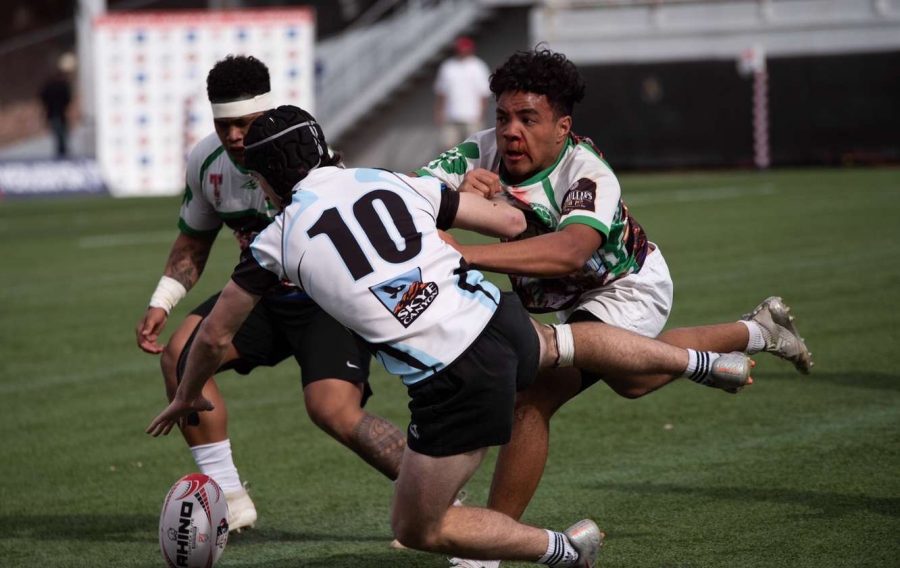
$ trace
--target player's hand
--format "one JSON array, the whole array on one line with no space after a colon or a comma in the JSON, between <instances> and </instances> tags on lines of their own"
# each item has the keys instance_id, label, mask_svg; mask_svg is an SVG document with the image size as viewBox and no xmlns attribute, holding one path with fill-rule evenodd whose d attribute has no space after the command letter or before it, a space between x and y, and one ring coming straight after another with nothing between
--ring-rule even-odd
<instances>
[{"instance_id":1,"label":"player's hand","mask_svg":"<svg viewBox=\"0 0 900 568\"><path fill-rule=\"evenodd\" d=\"M150 307L145 313L144 317L138 323L135 330L137 343L138 347L145 352L152 354L160 354L163 350L163 346L158 343L158 339L167 321L168 315L162 308Z\"/></svg>"},{"instance_id":2,"label":"player's hand","mask_svg":"<svg viewBox=\"0 0 900 568\"><path fill-rule=\"evenodd\" d=\"M175 425L183 422L188 415L194 412L214 410L214 406L210 401L201 395L192 401L188 401L181 399L176 395L172 402L154 419L144 432L155 437L162 435L167 435Z\"/></svg>"},{"instance_id":3,"label":"player's hand","mask_svg":"<svg viewBox=\"0 0 900 568\"><path fill-rule=\"evenodd\" d=\"M457 191L464 192L477 193L488 199L493 197L502 191L499 175L486 169L481 168L477 168L466 173L463 180Z\"/></svg>"}]
</instances>

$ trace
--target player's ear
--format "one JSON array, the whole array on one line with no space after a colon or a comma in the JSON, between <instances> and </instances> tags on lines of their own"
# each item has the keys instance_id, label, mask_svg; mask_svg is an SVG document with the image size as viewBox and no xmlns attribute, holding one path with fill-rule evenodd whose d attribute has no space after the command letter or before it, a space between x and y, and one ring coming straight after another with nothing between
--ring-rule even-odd
<instances>
[{"instance_id":1,"label":"player's ear","mask_svg":"<svg viewBox=\"0 0 900 568\"><path fill-rule=\"evenodd\" d=\"M572 125L572 119L571 115L567 115L560 117L557 121L556 130L557 128L557 143L561 142L568 136L571 131Z\"/></svg>"}]
</instances>

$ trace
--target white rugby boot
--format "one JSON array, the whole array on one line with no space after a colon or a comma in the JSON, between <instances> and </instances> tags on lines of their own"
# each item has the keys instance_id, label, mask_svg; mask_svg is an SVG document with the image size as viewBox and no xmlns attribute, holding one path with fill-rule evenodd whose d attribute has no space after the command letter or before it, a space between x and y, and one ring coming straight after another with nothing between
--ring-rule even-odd
<instances>
[{"instance_id":1,"label":"white rugby boot","mask_svg":"<svg viewBox=\"0 0 900 568\"><path fill-rule=\"evenodd\" d=\"M578 551L579 555L578 561L576 565L579 568L594 568L597 564L597 559L601 546L602 548L604 535L594 521L588 519L584 519L569 527L564 533L567 537L574 548Z\"/></svg>"},{"instance_id":2,"label":"white rugby boot","mask_svg":"<svg viewBox=\"0 0 900 568\"><path fill-rule=\"evenodd\" d=\"M226 502L228 507L228 514L229 532L239 533L246 528L253 528L257 519L257 512L254 504L247 491L247 483L245 482L242 488L236 492L225 493Z\"/></svg>"},{"instance_id":3,"label":"white rugby boot","mask_svg":"<svg viewBox=\"0 0 900 568\"><path fill-rule=\"evenodd\" d=\"M785 360L792 362L798 371L804 374L809 374L813 365L812 356L794 324L794 318L789 307L783 301L781 297L773 296L766 299L751 312L744 315L741 319L755 322L763 328L766 341L765 351Z\"/></svg>"}]
</instances>

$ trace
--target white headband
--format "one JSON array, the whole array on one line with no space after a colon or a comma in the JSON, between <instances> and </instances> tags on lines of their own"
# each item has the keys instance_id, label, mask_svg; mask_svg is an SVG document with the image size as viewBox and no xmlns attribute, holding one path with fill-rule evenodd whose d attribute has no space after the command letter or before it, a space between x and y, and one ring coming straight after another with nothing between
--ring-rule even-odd
<instances>
[{"instance_id":1,"label":"white headband","mask_svg":"<svg viewBox=\"0 0 900 568\"><path fill-rule=\"evenodd\" d=\"M270 92L266 92L249 99L220 103L211 103L213 119L228 118L234 118L271 110L273 106L270 101Z\"/></svg>"}]
</instances>

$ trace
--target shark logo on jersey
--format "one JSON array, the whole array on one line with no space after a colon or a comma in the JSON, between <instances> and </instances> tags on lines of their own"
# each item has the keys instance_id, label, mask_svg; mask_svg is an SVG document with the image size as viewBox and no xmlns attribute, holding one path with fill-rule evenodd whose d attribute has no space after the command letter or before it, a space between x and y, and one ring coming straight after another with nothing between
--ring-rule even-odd
<instances>
[{"instance_id":1,"label":"shark logo on jersey","mask_svg":"<svg viewBox=\"0 0 900 568\"><path fill-rule=\"evenodd\" d=\"M368 288L405 328L410 326L431 304L439 293L438 286L433 282L422 282L421 268L415 268L403 274Z\"/></svg>"}]
</instances>

